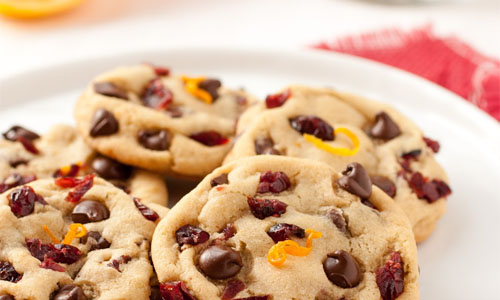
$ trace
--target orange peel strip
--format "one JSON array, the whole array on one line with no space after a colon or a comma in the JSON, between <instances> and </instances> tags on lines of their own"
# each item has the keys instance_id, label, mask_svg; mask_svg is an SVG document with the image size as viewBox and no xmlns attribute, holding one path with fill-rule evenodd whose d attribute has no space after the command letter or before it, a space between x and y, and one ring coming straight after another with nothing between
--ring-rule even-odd
<instances>
[{"instance_id":1,"label":"orange peel strip","mask_svg":"<svg viewBox=\"0 0 500 300\"><path fill-rule=\"evenodd\" d=\"M54 244L59 244L61 243L59 239L56 237L55 236L49 229L47 225L43 225L42 228L50 237L52 240Z\"/></svg>"},{"instance_id":2,"label":"orange peel strip","mask_svg":"<svg viewBox=\"0 0 500 300\"><path fill-rule=\"evenodd\" d=\"M184 81L186 90L191 94L199 99L203 100L205 103L210 104L213 102L212 96L206 91L199 88L199 83L206 79L204 78L206 77L193 77L181 76L182 80Z\"/></svg>"},{"instance_id":3,"label":"orange peel strip","mask_svg":"<svg viewBox=\"0 0 500 300\"><path fill-rule=\"evenodd\" d=\"M331 153L335 155L348 156L352 156L356 154L359 150L360 146L360 142L357 136L353 132L348 129L343 127L339 127L334 130L335 135L341 133L348 137L351 141L353 147L352 149L346 148L340 148L334 147L324 142L320 139L312 135L308 134L303 135L306 141L310 142L315 146L320 149Z\"/></svg>"},{"instance_id":4,"label":"orange peel strip","mask_svg":"<svg viewBox=\"0 0 500 300\"><path fill-rule=\"evenodd\" d=\"M321 232L318 232L311 229L306 229L306 233L310 233L309 234L306 241L306 247L300 246L296 241L290 240L281 241L276 244L272 246L268 252L267 258L268 262L277 267L283 265L286 260L286 256L287 254L295 256L307 256L312 250L312 240L315 239L321 238L322 234Z\"/></svg>"},{"instance_id":5,"label":"orange peel strip","mask_svg":"<svg viewBox=\"0 0 500 300\"><path fill-rule=\"evenodd\" d=\"M70 245L74 238L79 238L85 236L88 232L84 225L80 223L74 223L69 226L69 230L66 235L62 243Z\"/></svg>"}]
</instances>

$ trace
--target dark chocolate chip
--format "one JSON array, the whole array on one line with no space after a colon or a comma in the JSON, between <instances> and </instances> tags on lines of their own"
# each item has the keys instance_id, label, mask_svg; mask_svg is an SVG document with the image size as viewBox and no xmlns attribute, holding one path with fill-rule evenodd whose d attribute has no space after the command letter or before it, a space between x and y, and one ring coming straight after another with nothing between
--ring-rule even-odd
<instances>
[{"instance_id":1,"label":"dark chocolate chip","mask_svg":"<svg viewBox=\"0 0 500 300\"><path fill-rule=\"evenodd\" d=\"M114 97L122 99L128 100L128 96L126 91L118 86L111 82L100 82L98 83L94 83L94 91L99 94L101 94L105 96Z\"/></svg>"},{"instance_id":2,"label":"dark chocolate chip","mask_svg":"<svg viewBox=\"0 0 500 300\"><path fill-rule=\"evenodd\" d=\"M254 141L255 151L257 155L266 154L277 155L281 155L281 152L275 149L273 140L269 138L259 138Z\"/></svg>"},{"instance_id":3,"label":"dark chocolate chip","mask_svg":"<svg viewBox=\"0 0 500 300\"><path fill-rule=\"evenodd\" d=\"M72 217L73 222L77 223L81 223L83 224L91 222L98 222L109 218L109 212L106 206L99 201L89 200L84 200L74 207L71 217Z\"/></svg>"},{"instance_id":4,"label":"dark chocolate chip","mask_svg":"<svg viewBox=\"0 0 500 300\"><path fill-rule=\"evenodd\" d=\"M370 135L373 137L385 140L389 140L394 138L400 135L401 133L399 126L395 123L387 113L383 112L379 112L375 117L375 123L370 130Z\"/></svg>"},{"instance_id":5,"label":"dark chocolate chip","mask_svg":"<svg viewBox=\"0 0 500 300\"><path fill-rule=\"evenodd\" d=\"M361 203L373 209L377 210L376 206L371 202L367 199L361 199Z\"/></svg>"},{"instance_id":6,"label":"dark chocolate chip","mask_svg":"<svg viewBox=\"0 0 500 300\"><path fill-rule=\"evenodd\" d=\"M228 178L228 174L226 173L224 173L212 179L210 183L211 185L211 187L214 187L223 184L227 184L229 183Z\"/></svg>"},{"instance_id":7,"label":"dark chocolate chip","mask_svg":"<svg viewBox=\"0 0 500 300\"><path fill-rule=\"evenodd\" d=\"M11 295L0 295L0 300L15 300L15 298Z\"/></svg>"},{"instance_id":8,"label":"dark chocolate chip","mask_svg":"<svg viewBox=\"0 0 500 300\"><path fill-rule=\"evenodd\" d=\"M72 284L68 284L68 285L63 286L55 295L52 299L53 300L87 300L87 297L85 296L81 287Z\"/></svg>"},{"instance_id":9,"label":"dark chocolate chip","mask_svg":"<svg viewBox=\"0 0 500 300\"><path fill-rule=\"evenodd\" d=\"M391 197L394 197L396 193L396 187L394 183L389 179L387 177L378 175L375 175L370 177L373 184L378 187Z\"/></svg>"},{"instance_id":10,"label":"dark chocolate chip","mask_svg":"<svg viewBox=\"0 0 500 300\"><path fill-rule=\"evenodd\" d=\"M9 161L9 165L13 168L15 168L21 165L25 165L28 164L28 160L22 159L17 159Z\"/></svg>"},{"instance_id":11,"label":"dark chocolate chip","mask_svg":"<svg viewBox=\"0 0 500 300\"><path fill-rule=\"evenodd\" d=\"M233 276L237 274L240 270L243 264L240 254L236 251L226 246L220 245L213 245L203 251L200 256L199 261L199 265L204 274L214 279L225 279Z\"/></svg>"},{"instance_id":12,"label":"dark chocolate chip","mask_svg":"<svg viewBox=\"0 0 500 300\"><path fill-rule=\"evenodd\" d=\"M327 277L334 284L340 287L345 288L351 288L357 286L361 280L362 276L359 266L356 260L347 252L343 250L336 250L333 254L329 254L325 261L323 263L323 267Z\"/></svg>"},{"instance_id":13,"label":"dark chocolate chip","mask_svg":"<svg viewBox=\"0 0 500 300\"><path fill-rule=\"evenodd\" d=\"M170 142L170 133L166 130L141 130L138 135L138 140L141 145L148 149L160 151L168 149Z\"/></svg>"},{"instance_id":14,"label":"dark chocolate chip","mask_svg":"<svg viewBox=\"0 0 500 300\"><path fill-rule=\"evenodd\" d=\"M338 179L338 183L342 188L355 195L363 199L366 199L370 197L372 189L370 177L365 169L361 164L355 162L347 165L347 168L342 173L344 176Z\"/></svg>"},{"instance_id":15,"label":"dark chocolate chip","mask_svg":"<svg viewBox=\"0 0 500 300\"><path fill-rule=\"evenodd\" d=\"M112 113L107 110L103 109L98 109L94 114L93 118L91 123L90 136L94 137L101 136L105 136L110 135L115 133L119 130L119 126L118 122Z\"/></svg>"},{"instance_id":16,"label":"dark chocolate chip","mask_svg":"<svg viewBox=\"0 0 500 300\"><path fill-rule=\"evenodd\" d=\"M34 132L20 126L15 125L17 126L12 126L10 129L3 133L3 137L8 140L12 141L16 141L21 137L28 140L32 141L39 138L40 136Z\"/></svg>"},{"instance_id":17,"label":"dark chocolate chip","mask_svg":"<svg viewBox=\"0 0 500 300\"><path fill-rule=\"evenodd\" d=\"M102 178L110 180L114 179L121 180L125 180L129 178L132 172L132 168L126 165L120 163L110 158L104 156L100 156L95 157L91 163L91 168Z\"/></svg>"},{"instance_id":18,"label":"dark chocolate chip","mask_svg":"<svg viewBox=\"0 0 500 300\"><path fill-rule=\"evenodd\" d=\"M212 98L213 102L214 101L219 97L218 90L221 86L221 82L219 80L213 79L206 79L202 81L198 84L199 88L209 93Z\"/></svg>"},{"instance_id":19,"label":"dark chocolate chip","mask_svg":"<svg viewBox=\"0 0 500 300\"><path fill-rule=\"evenodd\" d=\"M289 119L290 126L294 129L302 134L309 134L314 136L322 140L330 141L334 140L334 131L333 127L324 120L318 117L309 115L302 115L297 117Z\"/></svg>"},{"instance_id":20,"label":"dark chocolate chip","mask_svg":"<svg viewBox=\"0 0 500 300\"><path fill-rule=\"evenodd\" d=\"M342 212L342 210L338 209L330 209L332 210L328 211L327 215L335 226L342 232L345 233L347 233L347 224Z\"/></svg>"},{"instance_id":21,"label":"dark chocolate chip","mask_svg":"<svg viewBox=\"0 0 500 300\"><path fill-rule=\"evenodd\" d=\"M99 232L95 231L89 231L86 237L86 241L81 243L86 243L86 242L90 237L91 248L90 246L90 251L96 250L109 248L110 247L110 243L104 238L102 236Z\"/></svg>"},{"instance_id":22,"label":"dark chocolate chip","mask_svg":"<svg viewBox=\"0 0 500 300\"><path fill-rule=\"evenodd\" d=\"M160 287L158 286L151 286L151 290L149 299L152 300L163 300L162 296L161 295Z\"/></svg>"}]
</instances>

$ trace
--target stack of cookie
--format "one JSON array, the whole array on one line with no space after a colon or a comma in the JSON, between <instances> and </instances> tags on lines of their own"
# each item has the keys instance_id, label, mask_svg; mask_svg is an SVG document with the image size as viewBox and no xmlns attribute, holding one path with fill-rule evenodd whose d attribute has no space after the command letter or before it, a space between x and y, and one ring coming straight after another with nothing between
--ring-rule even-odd
<instances>
[{"instance_id":1,"label":"stack of cookie","mask_svg":"<svg viewBox=\"0 0 500 300\"><path fill-rule=\"evenodd\" d=\"M218 79L170 74L170 69L149 64L116 69L95 78L78 100L75 109L76 128L58 124L43 136L20 126L14 126L3 134L0 148L0 300L90 299L239 300L323 299L346 300L368 300L419 299L416 243L428 238L445 209L446 198L451 192L444 172L433 158L440 145L426 136L411 122L390 106L328 89L291 86L260 101L244 91L225 88ZM165 176L202 181L169 210Z\"/></svg>"}]
</instances>

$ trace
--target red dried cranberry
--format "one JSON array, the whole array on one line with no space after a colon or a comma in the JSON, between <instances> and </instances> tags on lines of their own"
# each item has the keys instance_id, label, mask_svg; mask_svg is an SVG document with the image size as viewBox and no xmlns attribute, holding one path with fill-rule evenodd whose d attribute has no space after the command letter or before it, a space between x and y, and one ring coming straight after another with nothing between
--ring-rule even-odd
<instances>
[{"instance_id":1,"label":"red dried cranberry","mask_svg":"<svg viewBox=\"0 0 500 300\"><path fill-rule=\"evenodd\" d=\"M274 172L268 171L260 176L260 181L257 189L258 193L269 193L267 192L275 193L279 193L286 190L291 187L290 181L287 175L283 172Z\"/></svg>"},{"instance_id":2,"label":"red dried cranberry","mask_svg":"<svg viewBox=\"0 0 500 300\"><path fill-rule=\"evenodd\" d=\"M139 198L133 197L133 200L135 205L144 217L145 218L148 220L155 222L159 217L159 215L154 211L145 205L141 203Z\"/></svg>"},{"instance_id":3,"label":"red dried cranberry","mask_svg":"<svg viewBox=\"0 0 500 300\"><path fill-rule=\"evenodd\" d=\"M422 151L423 150L417 149L402 154L402 158L405 160L418 160L419 157Z\"/></svg>"},{"instance_id":4,"label":"red dried cranberry","mask_svg":"<svg viewBox=\"0 0 500 300\"><path fill-rule=\"evenodd\" d=\"M55 184L63 188L67 188L74 187L73 191L69 192L65 200L74 203L79 202L85 193L92 188L93 184L93 180L96 174L89 174L82 178L64 177L60 177L55 179Z\"/></svg>"},{"instance_id":5,"label":"red dried cranberry","mask_svg":"<svg viewBox=\"0 0 500 300\"><path fill-rule=\"evenodd\" d=\"M192 245L197 245L206 242L210 237L209 233L197 227L188 224L181 227L176 231L176 240L180 247L185 244Z\"/></svg>"},{"instance_id":6,"label":"red dried cranberry","mask_svg":"<svg viewBox=\"0 0 500 300\"><path fill-rule=\"evenodd\" d=\"M144 104L149 107L157 109L163 109L173 102L173 93L165 86L160 78L155 78L148 83L142 95L141 99Z\"/></svg>"},{"instance_id":7,"label":"red dried cranberry","mask_svg":"<svg viewBox=\"0 0 500 300\"><path fill-rule=\"evenodd\" d=\"M58 264L52 259L48 257L45 257L40 265L41 268L49 269L54 271L61 272L65 272L65 268Z\"/></svg>"},{"instance_id":8,"label":"red dried cranberry","mask_svg":"<svg viewBox=\"0 0 500 300\"><path fill-rule=\"evenodd\" d=\"M23 275L18 273L10 262L4 261L0 261L0 280L8 281L14 283L16 283L22 279Z\"/></svg>"},{"instance_id":9,"label":"red dried cranberry","mask_svg":"<svg viewBox=\"0 0 500 300\"><path fill-rule=\"evenodd\" d=\"M32 214L34 210L35 202L38 202L44 205L46 204L42 196L36 194L32 188L28 186L24 186L13 191L7 196L12 213L18 217L18 218L26 216Z\"/></svg>"},{"instance_id":10,"label":"red dried cranberry","mask_svg":"<svg viewBox=\"0 0 500 300\"><path fill-rule=\"evenodd\" d=\"M17 140L22 144L26 151L27 151L36 155L39 154L39 151L34 144L33 141L22 136L19 136Z\"/></svg>"},{"instance_id":11,"label":"red dried cranberry","mask_svg":"<svg viewBox=\"0 0 500 300\"><path fill-rule=\"evenodd\" d=\"M376 281L380 291L381 296L383 300L393 300L403 293L404 287L404 266L399 252L393 252L390 258L386 261L385 265L376 270Z\"/></svg>"},{"instance_id":12,"label":"red dried cranberry","mask_svg":"<svg viewBox=\"0 0 500 300\"><path fill-rule=\"evenodd\" d=\"M440 149L440 145L437 141L430 138L424 137L423 138L423 139L426 144L434 153L438 153Z\"/></svg>"},{"instance_id":13,"label":"red dried cranberry","mask_svg":"<svg viewBox=\"0 0 500 300\"><path fill-rule=\"evenodd\" d=\"M273 94L267 96L265 101L266 103L266 107L269 108L274 108L282 106L289 98L291 95L291 91L288 89L281 93Z\"/></svg>"},{"instance_id":14,"label":"red dried cranberry","mask_svg":"<svg viewBox=\"0 0 500 300\"><path fill-rule=\"evenodd\" d=\"M71 168L67 171L63 171L62 168L59 169L54 172L52 176L55 178L62 177L73 177L77 176L81 168L81 166L77 164L71 164L70 167Z\"/></svg>"},{"instance_id":15,"label":"red dried cranberry","mask_svg":"<svg viewBox=\"0 0 500 300\"><path fill-rule=\"evenodd\" d=\"M224 228L222 232L224 236L224 240L226 240L234 236L236 232L236 228L235 228L234 224L230 223L231 224L227 224L225 228Z\"/></svg>"},{"instance_id":16,"label":"red dried cranberry","mask_svg":"<svg viewBox=\"0 0 500 300\"><path fill-rule=\"evenodd\" d=\"M175 282L169 282L161 283L160 286L160 291L163 299L166 300L196 300L196 298L190 293L185 285L185 283L181 281L177 281Z\"/></svg>"},{"instance_id":17,"label":"red dried cranberry","mask_svg":"<svg viewBox=\"0 0 500 300\"><path fill-rule=\"evenodd\" d=\"M21 176L21 175L17 173L14 173L5 178L5 180L1 183L0 184L0 193L2 193L14 187L26 184L35 180L36 180L36 176L34 175Z\"/></svg>"},{"instance_id":18,"label":"red dried cranberry","mask_svg":"<svg viewBox=\"0 0 500 300\"><path fill-rule=\"evenodd\" d=\"M264 296L254 296L243 298L239 298L233 300L269 300L270 298L269 294Z\"/></svg>"},{"instance_id":19,"label":"red dried cranberry","mask_svg":"<svg viewBox=\"0 0 500 300\"><path fill-rule=\"evenodd\" d=\"M196 133L189 136L190 138L199 142L207 146L214 146L226 144L229 140L229 139L214 131L204 131L202 132Z\"/></svg>"},{"instance_id":20,"label":"red dried cranberry","mask_svg":"<svg viewBox=\"0 0 500 300\"><path fill-rule=\"evenodd\" d=\"M127 255L123 255L115 259L111 260L108 264L107 266L115 269L119 272L121 272L120 267L120 265L125 264L126 264L133 259L129 256Z\"/></svg>"},{"instance_id":21,"label":"red dried cranberry","mask_svg":"<svg viewBox=\"0 0 500 300\"><path fill-rule=\"evenodd\" d=\"M47 258L52 260L57 263L72 264L79 260L82 254L80 250L74 246L63 244L54 244L50 243L44 244L38 239L34 238L32 239L26 239L26 245L31 255L38 259L42 261Z\"/></svg>"},{"instance_id":22,"label":"red dried cranberry","mask_svg":"<svg viewBox=\"0 0 500 300\"><path fill-rule=\"evenodd\" d=\"M221 300L228 300L232 299L240 292L245 289L245 284L241 281L237 279L233 279L228 281L222 293Z\"/></svg>"},{"instance_id":23,"label":"red dried cranberry","mask_svg":"<svg viewBox=\"0 0 500 300\"><path fill-rule=\"evenodd\" d=\"M443 197L445 197L451 194L451 190L448 185L444 182L440 180L436 179L430 181L426 178L419 172L414 172L409 179L407 179L409 185L417 196L418 198L425 199L430 203L432 203Z\"/></svg>"},{"instance_id":24,"label":"red dried cranberry","mask_svg":"<svg viewBox=\"0 0 500 300\"><path fill-rule=\"evenodd\" d=\"M305 236L305 231L301 227L291 224L284 223L280 223L273 225L266 233L272 238L275 243L277 243L281 241L288 240L293 236L295 236L299 238L304 238Z\"/></svg>"},{"instance_id":25,"label":"red dried cranberry","mask_svg":"<svg viewBox=\"0 0 500 300\"><path fill-rule=\"evenodd\" d=\"M168 76L170 73L170 69L166 67L154 65L153 64L149 64L153 69L156 75L159 76Z\"/></svg>"},{"instance_id":26,"label":"red dried cranberry","mask_svg":"<svg viewBox=\"0 0 500 300\"><path fill-rule=\"evenodd\" d=\"M282 214L286 212L287 204L275 199L263 199L248 197L247 201L252 213L256 218L260 219L264 219L270 216L278 217Z\"/></svg>"},{"instance_id":27,"label":"red dried cranberry","mask_svg":"<svg viewBox=\"0 0 500 300\"><path fill-rule=\"evenodd\" d=\"M306 116L302 115L289 120L291 127L302 134L310 134L322 140L330 141L334 140L334 132L333 127L328 124L327 122L320 118L315 116Z\"/></svg>"}]
</instances>

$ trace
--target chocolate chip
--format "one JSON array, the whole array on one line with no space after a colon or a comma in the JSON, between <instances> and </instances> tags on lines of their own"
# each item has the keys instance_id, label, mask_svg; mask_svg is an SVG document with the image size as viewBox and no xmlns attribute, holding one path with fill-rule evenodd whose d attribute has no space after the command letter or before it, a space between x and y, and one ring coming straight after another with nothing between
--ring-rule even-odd
<instances>
[{"instance_id":1,"label":"chocolate chip","mask_svg":"<svg viewBox=\"0 0 500 300\"><path fill-rule=\"evenodd\" d=\"M394 183L389 179L387 177L378 175L375 175L370 177L373 184L378 187L391 197L394 197L396 193L396 187Z\"/></svg>"},{"instance_id":2,"label":"chocolate chip","mask_svg":"<svg viewBox=\"0 0 500 300\"><path fill-rule=\"evenodd\" d=\"M91 222L98 222L109 218L109 212L106 206L101 203L102 202L91 200L86 200L81 202L75 206L71 215L73 222L77 223L81 223L83 224Z\"/></svg>"},{"instance_id":3,"label":"chocolate chip","mask_svg":"<svg viewBox=\"0 0 500 300\"><path fill-rule=\"evenodd\" d=\"M126 91L118 86L111 82L101 82L97 83L94 83L94 91L99 94L106 96L119 98L122 99L128 100L128 96Z\"/></svg>"},{"instance_id":4,"label":"chocolate chip","mask_svg":"<svg viewBox=\"0 0 500 300\"><path fill-rule=\"evenodd\" d=\"M84 241L81 242L85 244L90 237L90 242L91 244L90 251L96 250L109 248L110 247L110 243L105 239L102 236L99 232L95 231L89 231Z\"/></svg>"},{"instance_id":5,"label":"chocolate chip","mask_svg":"<svg viewBox=\"0 0 500 300\"><path fill-rule=\"evenodd\" d=\"M333 254L329 254L325 261L323 263L323 267L327 277L334 284L340 287L345 288L351 288L357 286L361 280L362 275L358 264L356 260L347 252L343 250L336 250Z\"/></svg>"},{"instance_id":6,"label":"chocolate chip","mask_svg":"<svg viewBox=\"0 0 500 300\"><path fill-rule=\"evenodd\" d=\"M210 183L211 185L211 187L214 187L223 184L227 184L229 183L228 178L228 174L226 173L224 173L212 179Z\"/></svg>"},{"instance_id":7,"label":"chocolate chip","mask_svg":"<svg viewBox=\"0 0 500 300\"><path fill-rule=\"evenodd\" d=\"M25 165L28 164L28 160L22 159L16 159L9 161L9 165L13 168L15 168L21 165Z\"/></svg>"},{"instance_id":8,"label":"chocolate chip","mask_svg":"<svg viewBox=\"0 0 500 300\"><path fill-rule=\"evenodd\" d=\"M160 151L168 149L170 142L170 133L166 130L141 130L138 135L138 140L141 145L148 149Z\"/></svg>"},{"instance_id":9,"label":"chocolate chip","mask_svg":"<svg viewBox=\"0 0 500 300\"><path fill-rule=\"evenodd\" d=\"M237 274L240 270L243 264L239 253L236 251L226 246L220 245L213 245L203 251L200 256L199 261L199 265L201 270L208 276L214 279L225 279L233 276Z\"/></svg>"},{"instance_id":10,"label":"chocolate chip","mask_svg":"<svg viewBox=\"0 0 500 300\"><path fill-rule=\"evenodd\" d=\"M347 233L347 224L342 212L342 210L338 209L330 209L332 210L328 211L327 215L335 226L342 232L345 233Z\"/></svg>"},{"instance_id":11,"label":"chocolate chip","mask_svg":"<svg viewBox=\"0 0 500 300\"><path fill-rule=\"evenodd\" d=\"M275 149L273 140L269 138L259 138L254 141L255 151L257 155L266 154L277 155L281 155L281 152Z\"/></svg>"},{"instance_id":12,"label":"chocolate chip","mask_svg":"<svg viewBox=\"0 0 500 300\"><path fill-rule=\"evenodd\" d=\"M72 284L68 284L68 285L63 286L52 299L53 300L87 300L87 298L84 294L82 288L78 286Z\"/></svg>"},{"instance_id":13,"label":"chocolate chip","mask_svg":"<svg viewBox=\"0 0 500 300\"><path fill-rule=\"evenodd\" d=\"M103 109L98 109L94 114L93 118L91 123L90 136L94 137L101 136L105 136L113 134L117 132L119 128L119 125L113 114L107 110Z\"/></svg>"},{"instance_id":14,"label":"chocolate chip","mask_svg":"<svg viewBox=\"0 0 500 300\"><path fill-rule=\"evenodd\" d=\"M361 198L366 199L370 197L372 189L371 185L371 181L369 176L365 169L361 164L355 162L347 165L347 168L342 173L344 176L338 179L338 183L342 188L355 195Z\"/></svg>"},{"instance_id":15,"label":"chocolate chip","mask_svg":"<svg viewBox=\"0 0 500 300\"><path fill-rule=\"evenodd\" d=\"M399 127L391 118L387 113L383 112L379 112L375 117L375 123L370 130L370 135L373 137L385 140L389 140L395 138L401 134Z\"/></svg>"},{"instance_id":16,"label":"chocolate chip","mask_svg":"<svg viewBox=\"0 0 500 300\"><path fill-rule=\"evenodd\" d=\"M221 86L221 82L219 80L213 79L206 79L202 81L198 84L199 88L208 92L212 98L213 102L214 101L219 97L218 90Z\"/></svg>"},{"instance_id":17,"label":"chocolate chip","mask_svg":"<svg viewBox=\"0 0 500 300\"><path fill-rule=\"evenodd\" d=\"M17 126L12 126L10 129L3 133L3 137L8 140L12 141L16 141L21 137L28 140L32 141L39 138L40 136L34 132L20 126L15 125Z\"/></svg>"},{"instance_id":18,"label":"chocolate chip","mask_svg":"<svg viewBox=\"0 0 500 300\"><path fill-rule=\"evenodd\" d=\"M152 300L163 300L163 299L161 295L160 288L159 286L151 286L151 290L149 299Z\"/></svg>"},{"instance_id":19,"label":"chocolate chip","mask_svg":"<svg viewBox=\"0 0 500 300\"><path fill-rule=\"evenodd\" d=\"M91 165L92 170L96 172L102 178L110 180L114 179L121 180L125 180L129 178L132 171L131 167L120 163L110 158L103 156L99 155L92 160Z\"/></svg>"},{"instance_id":20,"label":"chocolate chip","mask_svg":"<svg viewBox=\"0 0 500 300\"><path fill-rule=\"evenodd\" d=\"M170 105L165 109L165 113L169 115L172 118L179 118L183 116L183 111L181 107L177 106Z\"/></svg>"},{"instance_id":21,"label":"chocolate chip","mask_svg":"<svg viewBox=\"0 0 500 300\"><path fill-rule=\"evenodd\" d=\"M0 300L15 300L15 298L11 295L0 295Z\"/></svg>"}]
</instances>

